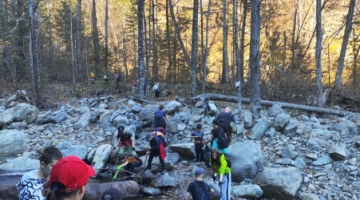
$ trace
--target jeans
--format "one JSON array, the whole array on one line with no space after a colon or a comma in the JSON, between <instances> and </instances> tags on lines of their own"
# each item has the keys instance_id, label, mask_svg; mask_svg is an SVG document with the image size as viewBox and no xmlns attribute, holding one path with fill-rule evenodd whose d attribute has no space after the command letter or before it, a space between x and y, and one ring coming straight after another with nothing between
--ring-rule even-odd
<instances>
[{"instance_id":1,"label":"jeans","mask_svg":"<svg viewBox=\"0 0 360 200\"><path fill-rule=\"evenodd\" d=\"M203 148L203 144L201 143L195 143L196 160L197 161L204 161L204 153L202 149Z\"/></svg>"},{"instance_id":2,"label":"jeans","mask_svg":"<svg viewBox=\"0 0 360 200\"><path fill-rule=\"evenodd\" d=\"M221 196L220 200L230 200L231 196L230 194L231 190L231 172L228 174L224 174L222 182L223 182L221 186L220 187L220 198Z\"/></svg>"},{"instance_id":3,"label":"jeans","mask_svg":"<svg viewBox=\"0 0 360 200\"><path fill-rule=\"evenodd\" d=\"M135 167L139 167L143 165L142 161L141 160L138 162L132 162L127 164L124 168L126 170L132 172L130 173L134 173L135 169Z\"/></svg>"},{"instance_id":4,"label":"jeans","mask_svg":"<svg viewBox=\"0 0 360 200\"><path fill-rule=\"evenodd\" d=\"M164 160L162 160L160 155L159 154L161 153L152 150L150 153L147 167L149 169L151 169L151 164L154 157L157 156L159 157L159 161L161 165L162 169L165 169L165 165Z\"/></svg>"}]
</instances>

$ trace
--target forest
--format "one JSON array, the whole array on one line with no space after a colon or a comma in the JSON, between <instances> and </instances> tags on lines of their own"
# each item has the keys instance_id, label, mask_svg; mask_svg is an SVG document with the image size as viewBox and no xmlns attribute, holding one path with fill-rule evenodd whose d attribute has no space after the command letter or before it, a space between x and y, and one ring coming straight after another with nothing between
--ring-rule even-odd
<instances>
[{"instance_id":1,"label":"forest","mask_svg":"<svg viewBox=\"0 0 360 200\"><path fill-rule=\"evenodd\" d=\"M116 73L121 75L121 85L128 86L131 80L139 80L139 96L143 97L146 91L145 87L151 87L156 82L172 85L180 84L187 88L188 94L178 94L173 90L173 95L193 96L207 92L213 92L241 97L250 97L250 107L256 117L260 99L308 104L322 107L331 105L333 101L350 100L354 104L360 99L358 63L360 47L359 3L355 0L224 0L60 0L0 0L0 82L2 91L14 91L20 89L31 91L33 104L39 106L44 105L46 89L52 88L56 83L70 87L73 96L92 88L90 73L94 73L97 80L102 80L105 74L109 77L110 86L114 83Z\"/></svg>"}]
</instances>

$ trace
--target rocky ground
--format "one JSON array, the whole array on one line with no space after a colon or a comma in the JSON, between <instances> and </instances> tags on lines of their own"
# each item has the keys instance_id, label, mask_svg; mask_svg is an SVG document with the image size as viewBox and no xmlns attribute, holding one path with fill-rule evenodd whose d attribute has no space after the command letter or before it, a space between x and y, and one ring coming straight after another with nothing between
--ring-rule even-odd
<instances>
[{"instance_id":1,"label":"rocky ground","mask_svg":"<svg viewBox=\"0 0 360 200\"><path fill-rule=\"evenodd\" d=\"M199 114L203 109L201 98L193 104L185 100L156 102L152 104L144 104L127 99L110 96L76 99L63 103L59 103L56 109L41 110L20 101L19 96L15 95L6 99L0 100L0 137L3 138L0 147L0 169L7 170L13 169L20 170L38 168L37 152L47 145L55 145L66 155L76 155L85 160L97 170L99 177L96 182L109 182L105 184L116 184L124 190L124 194L131 196L140 191L149 195L156 195L156 199L181 199L185 195L187 186L192 179L196 163L192 161L194 154L192 142L188 137L197 123L202 123L205 133L210 133L213 118L203 117ZM268 108L262 108L260 119L253 119L245 104L243 105L242 121L237 117L237 134L233 134L233 142L228 155L232 161L232 174L233 180L232 195L234 199L356 199L360 197L359 162L358 145L360 141L359 130L360 118L352 117L343 117L283 109L278 105ZM167 174L162 177L159 173L159 167L155 158L153 172L138 170L138 178L132 178L137 184L128 181L120 182L131 178L123 177L114 183L110 179L117 151L114 147L114 136L117 126L123 125L136 136L136 150L145 162L146 143L143 138L152 126L153 118L152 112L157 109L159 104L164 104L172 125L168 125L168 156L166 160ZM217 183L212 181L210 170L203 165L199 165L205 169L205 181L218 191ZM228 105L237 113L236 104L218 101L218 109ZM125 192L130 187L132 192ZM215 193L214 199L218 198Z\"/></svg>"}]
</instances>

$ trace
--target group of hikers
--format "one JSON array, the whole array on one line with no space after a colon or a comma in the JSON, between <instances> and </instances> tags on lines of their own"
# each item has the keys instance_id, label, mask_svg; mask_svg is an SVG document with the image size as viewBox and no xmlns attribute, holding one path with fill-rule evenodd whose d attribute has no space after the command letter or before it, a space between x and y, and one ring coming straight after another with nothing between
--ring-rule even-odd
<instances>
[{"instance_id":1,"label":"group of hikers","mask_svg":"<svg viewBox=\"0 0 360 200\"><path fill-rule=\"evenodd\" d=\"M17 185L20 200L29 199L49 199L51 200L82 199L86 190L86 184L89 178L95 175L94 169L79 158L75 156L71 156L63 157L62 153L55 147L51 146L44 149L39 159L41 168L24 174L21 180ZM229 124L234 123L234 116L231 112L230 108L226 107L222 113L215 112L211 105L213 102L206 98L205 103L206 107L202 114L216 117L213 121L213 128L210 133L210 138L205 139L201 124L196 124L196 129L189 137L194 139L195 153L195 162L204 162L207 167L211 169L212 177L214 181L218 181L221 200L230 200L231 182L231 162L226 156L231 139L231 134L235 132L234 127ZM125 169L130 177L135 176L135 168L146 165L146 170L150 170L154 157L158 157L162 168L161 175L167 173L165 166L166 150L167 143L165 138L166 134L166 121L171 124L164 111L164 106L160 105L158 110L154 111L154 127L151 132L147 134L145 138L149 143L148 150L145 155L149 158L147 164L143 162L136 153L135 149L134 136L126 130L124 126L119 126L116 138L116 144L119 148L118 156L116 162L118 165L115 169L115 174L112 179L116 180L121 169ZM210 199L210 195L214 190L203 181L204 177L204 169L198 167L195 171L195 180L188 185L186 199L190 199L190 195L194 199ZM104 192L102 199L114 199L113 196L118 196L111 187L108 192ZM208 143L211 143L211 151L209 150Z\"/></svg>"}]
</instances>

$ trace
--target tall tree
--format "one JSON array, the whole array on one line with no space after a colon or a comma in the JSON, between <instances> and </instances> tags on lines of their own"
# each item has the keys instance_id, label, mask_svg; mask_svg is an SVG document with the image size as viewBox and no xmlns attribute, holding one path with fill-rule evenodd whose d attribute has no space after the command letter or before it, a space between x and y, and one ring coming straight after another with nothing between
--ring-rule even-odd
<instances>
[{"instance_id":1,"label":"tall tree","mask_svg":"<svg viewBox=\"0 0 360 200\"><path fill-rule=\"evenodd\" d=\"M229 70L228 61L228 51L227 47L228 43L227 41L228 39L228 35L227 18L227 11L228 13L227 6L227 0L223 0L223 21L223 60L222 77L222 81L223 83L227 83L230 82Z\"/></svg>"},{"instance_id":2,"label":"tall tree","mask_svg":"<svg viewBox=\"0 0 360 200\"><path fill-rule=\"evenodd\" d=\"M239 27L238 27L237 8L237 0L233 0L233 25L234 33L233 38L234 36L233 42L234 40L235 54L235 58L237 79L238 89L237 87L238 97L238 116L241 120L242 109L241 108L241 79L240 70L241 72L240 65L239 50L238 31Z\"/></svg>"},{"instance_id":3,"label":"tall tree","mask_svg":"<svg viewBox=\"0 0 360 200\"><path fill-rule=\"evenodd\" d=\"M203 55L202 61L203 67L202 65L203 73L203 79L202 92L205 93L206 86L207 68L207 59L209 51L209 46L208 42L209 34L209 22L211 6L211 0L209 0L208 3L208 8L206 16L206 20L205 41L205 51Z\"/></svg>"},{"instance_id":4,"label":"tall tree","mask_svg":"<svg viewBox=\"0 0 360 200\"><path fill-rule=\"evenodd\" d=\"M153 60L153 74L155 83L157 80L158 82L158 70L159 72L158 63L158 59L157 42L157 34L156 30L157 26L156 13L156 0L151 0L151 5L152 3L151 10L152 30L152 42Z\"/></svg>"},{"instance_id":5,"label":"tall tree","mask_svg":"<svg viewBox=\"0 0 360 200\"><path fill-rule=\"evenodd\" d=\"M33 0L28 0L28 5L30 21L30 52L29 50L30 56L30 68L32 81L32 85L34 90L34 105L36 106L40 106L42 101L40 82L40 62L39 57L38 38L38 34L36 30L37 29L36 20L35 13L36 15L36 9L38 8L39 2L41 0L36 0L36 2L33 2Z\"/></svg>"},{"instance_id":6,"label":"tall tree","mask_svg":"<svg viewBox=\"0 0 360 200\"><path fill-rule=\"evenodd\" d=\"M261 0L251 0L251 27L250 50L250 80L251 84L250 105L250 110L255 118L259 118L260 108L260 55L259 51L260 41L260 26L261 22L260 15L260 4Z\"/></svg>"},{"instance_id":7,"label":"tall tree","mask_svg":"<svg viewBox=\"0 0 360 200\"><path fill-rule=\"evenodd\" d=\"M100 68L100 48L98 31L97 22L96 2L96 0L93 0L92 3L92 32L94 51L94 60L96 75L99 75L101 71Z\"/></svg>"},{"instance_id":8,"label":"tall tree","mask_svg":"<svg viewBox=\"0 0 360 200\"><path fill-rule=\"evenodd\" d=\"M316 77L317 97L317 105L319 106L323 106L322 89L322 66L321 62L322 42L322 36L323 38L322 31L322 26L321 7L321 0L317 0L316 3L316 50Z\"/></svg>"},{"instance_id":9,"label":"tall tree","mask_svg":"<svg viewBox=\"0 0 360 200\"><path fill-rule=\"evenodd\" d=\"M239 57L240 67L240 71L238 72L240 76L240 82L243 83L244 83L244 59L245 43L244 45L245 37L246 23L247 11L248 7L247 4L247 0L243 0L243 10L241 28L240 48Z\"/></svg>"},{"instance_id":10,"label":"tall tree","mask_svg":"<svg viewBox=\"0 0 360 200\"><path fill-rule=\"evenodd\" d=\"M108 58L109 54L108 41L108 28L109 12L109 5L108 0L106 0L105 3L105 15L104 30L105 34L104 38L105 42L105 56L104 61L105 59L105 63L106 75L108 72Z\"/></svg>"},{"instance_id":11,"label":"tall tree","mask_svg":"<svg viewBox=\"0 0 360 200\"><path fill-rule=\"evenodd\" d=\"M195 96L196 96L196 82L197 78L196 75L197 75L196 71L197 67L198 47L198 14L199 4L199 0L194 0L193 13L193 17L192 34L192 38L191 57L191 87L192 95Z\"/></svg>"},{"instance_id":12,"label":"tall tree","mask_svg":"<svg viewBox=\"0 0 360 200\"><path fill-rule=\"evenodd\" d=\"M350 3L348 13L346 20L346 24L345 31L341 48L340 55L338 62L337 70L336 72L336 76L334 88L336 90L341 90L342 81L342 77L344 62L347 48L349 37L352 27L352 23L354 12L355 7L356 3L356 0L350 0Z\"/></svg>"},{"instance_id":13,"label":"tall tree","mask_svg":"<svg viewBox=\"0 0 360 200\"><path fill-rule=\"evenodd\" d=\"M81 0L77 0L76 13L76 73L75 71L76 76L75 77L79 76L78 75L78 73L82 66L81 46L81 37L82 33L81 17L82 12L81 9L81 5L82 1Z\"/></svg>"},{"instance_id":14,"label":"tall tree","mask_svg":"<svg viewBox=\"0 0 360 200\"><path fill-rule=\"evenodd\" d=\"M139 87L139 94L140 98L144 98L145 76L144 57L144 48L143 39L144 35L143 26L144 4L144 0L138 0L138 8L137 12L138 22L138 57L139 77L140 82Z\"/></svg>"},{"instance_id":15,"label":"tall tree","mask_svg":"<svg viewBox=\"0 0 360 200\"><path fill-rule=\"evenodd\" d=\"M170 0L166 0L166 32L167 50L168 61L167 76L167 81L171 81L171 80L173 73L173 64L171 50L171 42L170 33L169 12L169 1L172 1Z\"/></svg>"}]
</instances>

